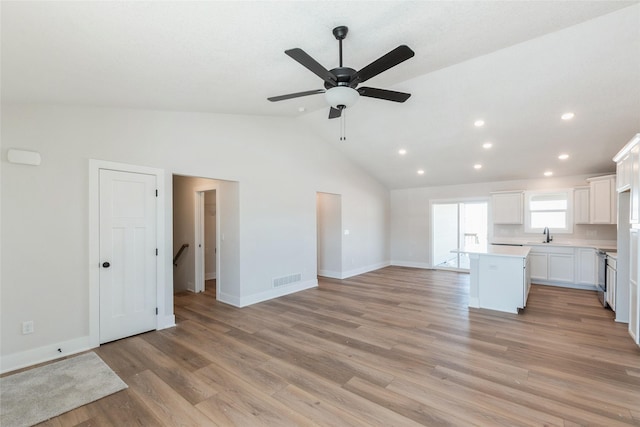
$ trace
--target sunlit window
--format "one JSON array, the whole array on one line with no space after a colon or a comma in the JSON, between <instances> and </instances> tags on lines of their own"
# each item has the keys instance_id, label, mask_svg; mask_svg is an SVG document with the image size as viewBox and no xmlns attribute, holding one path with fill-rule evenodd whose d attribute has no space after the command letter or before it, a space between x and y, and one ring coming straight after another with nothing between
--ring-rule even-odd
<instances>
[{"instance_id":1,"label":"sunlit window","mask_svg":"<svg viewBox=\"0 0 640 427\"><path fill-rule=\"evenodd\" d=\"M573 231L572 210L572 190L566 190L542 191L531 191L525 193L525 232L533 233L542 232L546 226L554 233L570 233Z\"/></svg>"}]
</instances>

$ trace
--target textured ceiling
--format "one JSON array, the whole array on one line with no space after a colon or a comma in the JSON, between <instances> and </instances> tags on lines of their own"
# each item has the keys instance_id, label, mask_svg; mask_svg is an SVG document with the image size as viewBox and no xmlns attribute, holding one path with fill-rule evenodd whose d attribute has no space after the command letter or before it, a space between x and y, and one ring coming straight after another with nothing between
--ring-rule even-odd
<instances>
[{"instance_id":1,"label":"textured ceiling","mask_svg":"<svg viewBox=\"0 0 640 427\"><path fill-rule=\"evenodd\" d=\"M295 117L391 188L398 188L539 177L548 168L558 176L612 171L611 156L640 129L640 5L636 2L533 1L529 2L450 1L434 2L287 1L269 2L1 2L2 100L6 103L48 103ZM337 25L347 25L350 33L344 43L344 65L359 69L400 44L408 44L417 56L368 81L366 85L413 93L404 105L363 97L347 114L347 142L338 141L339 121L329 121L322 94L270 104L268 96L322 88L322 81L283 53L285 49L300 47L329 69L338 65L338 45L330 31ZM574 110L576 118L569 123L558 120L561 113ZM570 159L562 163L556 159L560 151L570 153ZM472 126L477 117L487 121L483 129ZM495 144L491 150L483 150L480 145L489 139ZM397 149L406 148L408 153L400 158ZM475 163L484 165L479 171L472 168Z\"/></svg>"}]
</instances>

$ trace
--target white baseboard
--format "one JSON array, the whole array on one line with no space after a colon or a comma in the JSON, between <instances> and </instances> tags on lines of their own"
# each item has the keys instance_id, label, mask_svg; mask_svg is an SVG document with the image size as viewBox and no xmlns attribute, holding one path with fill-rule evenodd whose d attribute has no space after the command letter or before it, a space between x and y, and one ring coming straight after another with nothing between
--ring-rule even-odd
<instances>
[{"instance_id":1,"label":"white baseboard","mask_svg":"<svg viewBox=\"0 0 640 427\"><path fill-rule=\"evenodd\" d=\"M240 303L239 307L243 307L247 306L279 297L304 290L314 288L318 286L317 279L299 282L286 286L271 289L266 291L240 298Z\"/></svg>"},{"instance_id":2,"label":"white baseboard","mask_svg":"<svg viewBox=\"0 0 640 427\"><path fill-rule=\"evenodd\" d=\"M47 345L33 349L2 356L0 359L0 373L4 373L45 362L46 362L85 351L96 347L91 345L89 336L85 336L79 338Z\"/></svg>"},{"instance_id":3,"label":"white baseboard","mask_svg":"<svg viewBox=\"0 0 640 427\"><path fill-rule=\"evenodd\" d=\"M470 297L468 306L471 308L479 308L479 298L477 297Z\"/></svg>"},{"instance_id":4,"label":"white baseboard","mask_svg":"<svg viewBox=\"0 0 640 427\"><path fill-rule=\"evenodd\" d=\"M160 330L169 328L174 327L176 326L175 321L175 316L173 315L167 315L165 316L158 316L157 321L157 330Z\"/></svg>"},{"instance_id":5,"label":"white baseboard","mask_svg":"<svg viewBox=\"0 0 640 427\"><path fill-rule=\"evenodd\" d=\"M241 307L240 302L240 297L239 297L221 292L217 294L217 300L224 303L231 305L235 307Z\"/></svg>"},{"instance_id":6,"label":"white baseboard","mask_svg":"<svg viewBox=\"0 0 640 427\"><path fill-rule=\"evenodd\" d=\"M342 279L342 275L341 272L337 271L319 269L318 272L318 276L337 279Z\"/></svg>"},{"instance_id":7,"label":"white baseboard","mask_svg":"<svg viewBox=\"0 0 640 427\"><path fill-rule=\"evenodd\" d=\"M596 291L597 289L596 285L576 284L572 283L552 282L535 279L535 283L532 279L532 284L548 286L560 287L567 288L583 290Z\"/></svg>"},{"instance_id":8,"label":"white baseboard","mask_svg":"<svg viewBox=\"0 0 640 427\"><path fill-rule=\"evenodd\" d=\"M211 280L216 279L216 272L214 271L215 272L206 273L204 278L206 279L204 280Z\"/></svg>"},{"instance_id":9,"label":"white baseboard","mask_svg":"<svg viewBox=\"0 0 640 427\"><path fill-rule=\"evenodd\" d=\"M392 260L390 264L390 265L394 266L407 267L415 268L428 269L432 269L432 267L429 263L419 262L411 262Z\"/></svg>"},{"instance_id":10,"label":"white baseboard","mask_svg":"<svg viewBox=\"0 0 640 427\"><path fill-rule=\"evenodd\" d=\"M343 271L341 279L345 279L351 277L369 272L383 268L388 266L391 264L387 261L379 263L370 265L347 271Z\"/></svg>"}]
</instances>

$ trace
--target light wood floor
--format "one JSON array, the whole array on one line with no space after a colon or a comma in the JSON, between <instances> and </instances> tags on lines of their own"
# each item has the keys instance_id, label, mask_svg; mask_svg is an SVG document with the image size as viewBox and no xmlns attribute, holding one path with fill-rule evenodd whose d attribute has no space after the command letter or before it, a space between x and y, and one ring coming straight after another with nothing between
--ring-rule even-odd
<instances>
[{"instance_id":1,"label":"light wood floor","mask_svg":"<svg viewBox=\"0 0 640 427\"><path fill-rule=\"evenodd\" d=\"M210 294L182 294L175 296L176 328L145 334L101 346L96 352L123 378L130 388L41 424L50 426L105 425L305 426L310 425L340 426L483 425L489 426L552 425L640 425L640 352L626 332L626 325L614 323L612 312L601 308L593 292L533 285L527 309L520 316L467 308L468 274L390 267L342 281L321 279L319 287L239 310L217 302Z\"/></svg>"}]
</instances>

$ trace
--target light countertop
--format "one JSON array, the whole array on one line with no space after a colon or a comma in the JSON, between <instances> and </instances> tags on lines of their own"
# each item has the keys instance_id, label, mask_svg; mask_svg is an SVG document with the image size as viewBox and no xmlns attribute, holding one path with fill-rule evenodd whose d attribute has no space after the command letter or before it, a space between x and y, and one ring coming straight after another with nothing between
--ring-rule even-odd
<instances>
[{"instance_id":1,"label":"light countertop","mask_svg":"<svg viewBox=\"0 0 640 427\"><path fill-rule=\"evenodd\" d=\"M604 251L617 251L617 245L616 241L602 240L598 241L582 240L554 241L547 243L543 243L542 240L538 241L527 241L523 239L494 239L492 243L498 245L515 245L538 246L543 246L574 247L589 248L598 249Z\"/></svg>"},{"instance_id":2,"label":"light countertop","mask_svg":"<svg viewBox=\"0 0 640 427\"><path fill-rule=\"evenodd\" d=\"M500 256L513 257L525 258L529 253L531 249L529 246L516 246L494 245L488 245L487 247L473 248L465 248L458 251L451 251L455 252L471 254L486 255Z\"/></svg>"}]
</instances>

